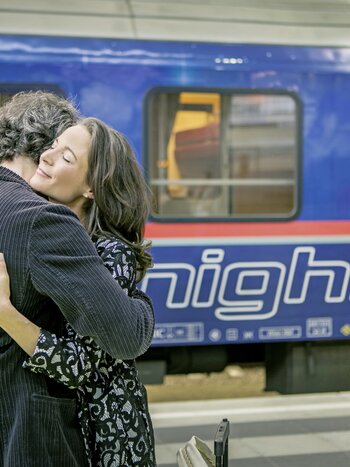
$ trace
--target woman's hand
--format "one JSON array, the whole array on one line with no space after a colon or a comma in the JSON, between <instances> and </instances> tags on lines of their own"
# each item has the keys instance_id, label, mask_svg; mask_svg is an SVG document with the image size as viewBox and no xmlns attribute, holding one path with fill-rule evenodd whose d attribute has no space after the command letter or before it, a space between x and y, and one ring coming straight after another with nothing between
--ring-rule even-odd
<instances>
[{"instance_id":1,"label":"woman's hand","mask_svg":"<svg viewBox=\"0 0 350 467\"><path fill-rule=\"evenodd\" d=\"M15 308L13 306L10 300L10 281L6 265L3 254L0 252L0 327L29 355L32 356L35 350L40 333L40 328L30 321Z\"/></svg>"},{"instance_id":2,"label":"woman's hand","mask_svg":"<svg viewBox=\"0 0 350 467\"><path fill-rule=\"evenodd\" d=\"M0 253L0 299L5 298L3 299L10 300L10 281L3 253Z\"/></svg>"},{"instance_id":3,"label":"woman's hand","mask_svg":"<svg viewBox=\"0 0 350 467\"><path fill-rule=\"evenodd\" d=\"M14 309L11 303L10 298L10 281L3 253L0 253L0 328L5 329L8 322L10 322L13 316L12 312Z\"/></svg>"},{"instance_id":4,"label":"woman's hand","mask_svg":"<svg viewBox=\"0 0 350 467\"><path fill-rule=\"evenodd\" d=\"M0 314L2 308L10 303L10 281L4 257L2 253L0 253Z\"/></svg>"}]
</instances>

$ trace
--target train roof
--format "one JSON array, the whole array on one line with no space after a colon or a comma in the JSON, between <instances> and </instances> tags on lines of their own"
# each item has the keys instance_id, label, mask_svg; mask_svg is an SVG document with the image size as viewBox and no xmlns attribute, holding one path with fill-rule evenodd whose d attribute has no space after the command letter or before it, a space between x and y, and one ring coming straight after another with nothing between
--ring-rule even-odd
<instances>
[{"instance_id":1,"label":"train roof","mask_svg":"<svg viewBox=\"0 0 350 467\"><path fill-rule=\"evenodd\" d=\"M215 42L299 45L350 46L350 0L174 0L21 0L0 0L0 34L13 34L133 39Z\"/></svg>"}]
</instances>

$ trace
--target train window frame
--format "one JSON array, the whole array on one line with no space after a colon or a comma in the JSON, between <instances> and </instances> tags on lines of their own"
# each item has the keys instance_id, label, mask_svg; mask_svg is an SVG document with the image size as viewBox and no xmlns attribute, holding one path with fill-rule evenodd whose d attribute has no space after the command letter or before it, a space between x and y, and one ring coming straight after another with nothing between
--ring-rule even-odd
<instances>
[{"instance_id":1,"label":"train window frame","mask_svg":"<svg viewBox=\"0 0 350 467\"><path fill-rule=\"evenodd\" d=\"M232 223L251 222L285 222L297 218L300 212L302 199L302 149L303 145L302 136L303 121L302 102L299 96L296 92L287 89L241 88L209 88L187 87L167 87L160 86L150 89L145 96L143 106L143 163L146 180L153 194L152 179L152 164L155 160L152 157L151 142L152 138L151 133L153 126L151 115L152 100L158 95L167 93L170 94L193 93L207 94L218 94L224 98L236 96L256 95L289 97L293 100L295 108L295 157L294 161L295 165L295 175L293 179L294 194L293 199L293 208L290 213L281 215L267 214L249 214L242 216L225 215L211 216L189 216L158 214L153 211L153 203L151 212L149 216L149 221L160 223L203 223L228 222Z\"/></svg>"}]
</instances>

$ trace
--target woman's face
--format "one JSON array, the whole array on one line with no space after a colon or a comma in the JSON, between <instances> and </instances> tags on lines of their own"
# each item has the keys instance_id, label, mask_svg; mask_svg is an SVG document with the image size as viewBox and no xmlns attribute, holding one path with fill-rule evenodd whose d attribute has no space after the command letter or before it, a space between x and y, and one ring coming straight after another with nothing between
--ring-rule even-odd
<instances>
[{"instance_id":1,"label":"woman's face","mask_svg":"<svg viewBox=\"0 0 350 467\"><path fill-rule=\"evenodd\" d=\"M56 139L51 148L45 151L40 157L39 165L33 177L31 178L30 183L33 189L47 196L52 201L67 205L73 209L77 206L81 206L84 200L83 194L86 194L89 190L86 180L88 165L88 155L91 141L91 137L87 129L80 125L76 125L67 129Z\"/></svg>"}]
</instances>

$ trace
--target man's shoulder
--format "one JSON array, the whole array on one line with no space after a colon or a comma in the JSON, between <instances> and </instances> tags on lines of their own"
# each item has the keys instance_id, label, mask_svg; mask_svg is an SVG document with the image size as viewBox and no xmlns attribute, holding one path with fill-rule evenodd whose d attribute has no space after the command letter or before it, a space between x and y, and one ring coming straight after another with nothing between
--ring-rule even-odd
<instances>
[{"instance_id":1,"label":"man's shoulder","mask_svg":"<svg viewBox=\"0 0 350 467\"><path fill-rule=\"evenodd\" d=\"M13 192L9 193L9 197L3 196L0 205L0 211L3 209L12 211L13 215L21 214L25 217L27 216L34 219L37 218L43 221L59 217L71 219L75 224L77 220L80 225L77 217L73 211L67 207L63 205L50 202L45 198L31 190L27 190L18 188Z\"/></svg>"},{"instance_id":2,"label":"man's shoulder","mask_svg":"<svg viewBox=\"0 0 350 467\"><path fill-rule=\"evenodd\" d=\"M89 238L89 241L91 241L84 227L83 227L75 213L70 209L64 205L48 202L38 203L34 222L33 227L41 230L47 226L48 227L58 228L63 231L64 229L78 231Z\"/></svg>"},{"instance_id":3,"label":"man's shoulder","mask_svg":"<svg viewBox=\"0 0 350 467\"><path fill-rule=\"evenodd\" d=\"M38 203L38 207L42 216L53 216L57 215L68 216L68 217L79 221L77 216L76 215L71 209L64 205L48 201L44 199Z\"/></svg>"},{"instance_id":4,"label":"man's shoulder","mask_svg":"<svg viewBox=\"0 0 350 467\"><path fill-rule=\"evenodd\" d=\"M35 193L25 181L21 182L0 180L0 214L2 218L7 218L9 222L17 222L26 223L35 217L49 202L44 198Z\"/></svg>"}]
</instances>

